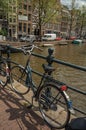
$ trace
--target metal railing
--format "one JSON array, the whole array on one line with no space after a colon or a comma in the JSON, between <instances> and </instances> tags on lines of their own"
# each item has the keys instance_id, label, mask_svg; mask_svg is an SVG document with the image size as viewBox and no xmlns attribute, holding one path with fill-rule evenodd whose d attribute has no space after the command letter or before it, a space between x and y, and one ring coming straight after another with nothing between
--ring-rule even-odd
<instances>
[{"instance_id":1,"label":"metal railing","mask_svg":"<svg viewBox=\"0 0 86 130\"><path fill-rule=\"evenodd\" d=\"M33 53L32 55L36 57L41 58L47 61L48 65L51 65L52 63L56 63L66 66L76 69L80 70L81 71L86 72L86 67L79 66L66 62L56 59L53 57L53 50L51 49L48 50L49 55L47 57L45 56ZM75 92L84 96L84 98L86 98L85 95L86 97L86 92L83 91L79 89L75 88L71 86L68 86L68 90L69 89L74 92ZM76 111L82 114L86 115L86 111L84 111L78 108L79 107L74 107L75 111ZM42 76L42 73L38 72L39 71L32 70L32 72L40 76Z\"/></svg>"},{"instance_id":2,"label":"metal railing","mask_svg":"<svg viewBox=\"0 0 86 130\"><path fill-rule=\"evenodd\" d=\"M53 57L53 51L55 51L51 48L52 49L48 49L48 56L45 56L34 53L31 54L35 57L36 57L46 60L49 66L53 65L51 64L54 63L55 63L70 67L81 71L86 72L86 67L79 66L66 62L56 59ZM68 86L68 90L70 90L79 94L83 95L84 97L85 99L86 97L86 92L83 91L79 89L75 88L71 86ZM79 109L79 108L74 106L74 109L78 112L82 114L86 115L86 111L81 110L83 109ZM44 75L43 74L37 71L33 70L32 71L32 72L40 76ZM11 62L14 64L15 64L15 62Z\"/></svg>"}]
</instances>

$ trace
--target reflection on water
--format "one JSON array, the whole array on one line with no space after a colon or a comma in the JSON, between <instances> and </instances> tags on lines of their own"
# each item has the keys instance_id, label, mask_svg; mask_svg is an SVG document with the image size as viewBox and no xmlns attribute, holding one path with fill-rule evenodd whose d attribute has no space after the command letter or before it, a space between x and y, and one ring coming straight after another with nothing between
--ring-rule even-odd
<instances>
[{"instance_id":1,"label":"reflection on water","mask_svg":"<svg viewBox=\"0 0 86 130\"><path fill-rule=\"evenodd\" d=\"M77 45L72 44L66 45L62 45L64 46L57 45L53 47L54 49L54 57L57 59L67 62L77 65L86 67L86 44L84 43L85 44ZM86 72L74 69L63 65L58 64L54 63L56 64L53 64L56 69L56 70L53 75L54 75L55 78L60 80L60 81L64 82L69 85L81 90L86 91ZM33 56L31 62L31 67L40 72L43 72L42 65L45 61L43 59L39 59L39 58ZM21 64L25 65L26 59L27 61L28 56L21 53L14 53L16 54L12 54L12 59L13 59ZM36 50L36 54L37 52L38 54L47 56L48 54L47 49L48 51L48 47L43 47L43 52L38 52L40 51ZM83 99L83 97L80 98L80 94L79 96L73 93L72 94L72 98L74 99L76 98L80 103L80 99ZM81 106L79 103L79 107L81 107L83 105L85 111L86 109L86 99L85 97L83 101ZM35 77L35 81L37 81L41 78Z\"/></svg>"},{"instance_id":2,"label":"reflection on water","mask_svg":"<svg viewBox=\"0 0 86 130\"><path fill-rule=\"evenodd\" d=\"M72 63L83 66L86 66L86 44L78 45L70 44L72 45L61 46L57 46L55 49L55 56L59 59Z\"/></svg>"}]
</instances>

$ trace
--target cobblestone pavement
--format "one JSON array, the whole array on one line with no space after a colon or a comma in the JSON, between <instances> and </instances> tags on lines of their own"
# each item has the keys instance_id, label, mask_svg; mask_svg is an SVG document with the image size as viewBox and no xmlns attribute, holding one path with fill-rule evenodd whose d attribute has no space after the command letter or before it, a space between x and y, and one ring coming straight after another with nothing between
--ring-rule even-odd
<instances>
[{"instance_id":1,"label":"cobblestone pavement","mask_svg":"<svg viewBox=\"0 0 86 130\"><path fill-rule=\"evenodd\" d=\"M45 123L39 115L39 112L38 107L34 107L31 109L27 109L26 104L26 102L30 103L25 99L25 97L18 95L12 91L12 89L6 86L6 88L2 88L0 85L0 130L50 130L50 129Z\"/></svg>"}]
</instances>

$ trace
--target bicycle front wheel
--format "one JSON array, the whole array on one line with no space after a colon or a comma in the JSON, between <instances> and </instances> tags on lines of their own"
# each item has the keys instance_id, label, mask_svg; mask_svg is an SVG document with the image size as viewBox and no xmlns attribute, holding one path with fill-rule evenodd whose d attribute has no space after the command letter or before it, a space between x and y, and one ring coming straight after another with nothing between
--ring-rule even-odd
<instances>
[{"instance_id":1,"label":"bicycle front wheel","mask_svg":"<svg viewBox=\"0 0 86 130\"><path fill-rule=\"evenodd\" d=\"M28 85L27 87L26 84L26 78L27 74L25 70L23 70L25 69L20 66L14 66L11 70L11 80L12 78L11 82L12 80L11 85L12 87L16 93L24 95L24 94L28 93L29 89Z\"/></svg>"},{"instance_id":2,"label":"bicycle front wheel","mask_svg":"<svg viewBox=\"0 0 86 130\"><path fill-rule=\"evenodd\" d=\"M3 87L6 86L7 82L7 78L6 67L6 63L2 61L1 63L0 61L0 83Z\"/></svg>"},{"instance_id":3,"label":"bicycle front wheel","mask_svg":"<svg viewBox=\"0 0 86 130\"><path fill-rule=\"evenodd\" d=\"M56 85L52 83L47 83L49 84L44 85L41 89L39 93L39 99L38 97L40 111L42 115L43 118L48 125L52 128L61 129L65 127L68 122L70 118L70 113L68 109L67 101L63 92L61 91L60 90L57 85Z\"/></svg>"}]
</instances>

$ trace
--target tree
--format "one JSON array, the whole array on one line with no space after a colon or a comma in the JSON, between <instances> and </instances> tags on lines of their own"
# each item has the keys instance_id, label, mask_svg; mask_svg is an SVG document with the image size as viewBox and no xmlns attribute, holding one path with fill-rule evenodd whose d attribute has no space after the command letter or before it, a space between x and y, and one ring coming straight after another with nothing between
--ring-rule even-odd
<instances>
[{"instance_id":1,"label":"tree","mask_svg":"<svg viewBox=\"0 0 86 130\"><path fill-rule=\"evenodd\" d=\"M60 5L59 7L60 3L59 5L59 0L32 0L32 8L34 16L33 15L36 24L36 28L40 29L39 30L39 35L41 38L41 34L42 26L44 26L47 22L51 22L51 21L55 23L56 21L57 13L59 9Z\"/></svg>"},{"instance_id":2,"label":"tree","mask_svg":"<svg viewBox=\"0 0 86 130\"><path fill-rule=\"evenodd\" d=\"M7 36L7 31L5 26L4 28L5 21L7 24L6 18L7 20L7 15L8 5L7 1L8 3L8 0L0 0L0 17L1 15L3 25L0 31L0 34L6 36Z\"/></svg>"},{"instance_id":3,"label":"tree","mask_svg":"<svg viewBox=\"0 0 86 130\"><path fill-rule=\"evenodd\" d=\"M1 29L0 31L0 35L7 36L7 30L5 29Z\"/></svg>"},{"instance_id":4,"label":"tree","mask_svg":"<svg viewBox=\"0 0 86 130\"><path fill-rule=\"evenodd\" d=\"M0 0L0 9L4 9L2 10L7 11L8 5L8 0ZM0 13L4 13L2 12L0 11Z\"/></svg>"},{"instance_id":5,"label":"tree","mask_svg":"<svg viewBox=\"0 0 86 130\"><path fill-rule=\"evenodd\" d=\"M77 8L76 17L76 32L79 37L81 37L83 34L83 30L84 31L85 31L84 33L86 33L86 11L86 6L84 6L80 7L78 10ZM83 35L86 35L86 34L85 34Z\"/></svg>"}]
</instances>

